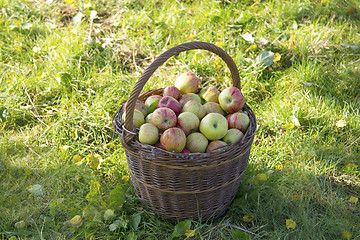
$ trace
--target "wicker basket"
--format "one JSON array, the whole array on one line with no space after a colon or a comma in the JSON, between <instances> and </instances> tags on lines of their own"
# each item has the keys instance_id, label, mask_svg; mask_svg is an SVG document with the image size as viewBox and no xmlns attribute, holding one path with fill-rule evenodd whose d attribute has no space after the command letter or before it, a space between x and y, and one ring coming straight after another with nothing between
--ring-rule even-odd
<instances>
[{"instance_id":1,"label":"wicker basket","mask_svg":"<svg viewBox=\"0 0 360 240\"><path fill-rule=\"evenodd\" d=\"M249 106L245 103L244 110L250 117L250 125L242 140L224 148L220 152L183 154L177 153L171 153L155 147L140 143L137 138L136 129L132 123L133 114L136 100L145 101L147 97L157 94L161 96L163 89L150 90L140 95L144 85L157 68L163 64L167 59L184 51L195 49L207 50L216 54L224 60L231 72L233 85L240 88L240 80L238 70L232 58L220 48L212 44L204 42L189 42L174 47L161 54L144 72L136 84L127 102L125 123L122 120L123 108L122 106L113 118L113 125L115 130L119 135L126 154L131 178L136 194L144 205L168 220L200 219L206 220L212 217L216 218L222 216L226 211L236 195L241 178L247 166L251 147L256 129L256 118Z\"/></svg>"}]
</instances>

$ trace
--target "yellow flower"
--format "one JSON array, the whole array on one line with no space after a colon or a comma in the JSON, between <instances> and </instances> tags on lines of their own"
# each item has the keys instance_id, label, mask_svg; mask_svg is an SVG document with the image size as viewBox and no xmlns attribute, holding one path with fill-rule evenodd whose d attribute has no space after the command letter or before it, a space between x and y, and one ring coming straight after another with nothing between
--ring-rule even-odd
<instances>
[{"instance_id":1,"label":"yellow flower","mask_svg":"<svg viewBox=\"0 0 360 240\"><path fill-rule=\"evenodd\" d=\"M77 165L80 165L83 161L83 157L79 155L74 155L73 159L73 163Z\"/></svg>"},{"instance_id":2,"label":"yellow flower","mask_svg":"<svg viewBox=\"0 0 360 240\"><path fill-rule=\"evenodd\" d=\"M121 178L125 181L129 181L129 176L127 175L125 175Z\"/></svg>"},{"instance_id":3,"label":"yellow flower","mask_svg":"<svg viewBox=\"0 0 360 240\"><path fill-rule=\"evenodd\" d=\"M194 38L194 35L187 35L185 36L187 40L188 38L189 40Z\"/></svg>"},{"instance_id":4,"label":"yellow flower","mask_svg":"<svg viewBox=\"0 0 360 240\"><path fill-rule=\"evenodd\" d=\"M286 222L286 228L289 229L295 229L296 227L296 222L291 219L287 219Z\"/></svg>"},{"instance_id":5,"label":"yellow flower","mask_svg":"<svg viewBox=\"0 0 360 240\"><path fill-rule=\"evenodd\" d=\"M76 1L74 0L64 0L65 3L70 4L72 4Z\"/></svg>"},{"instance_id":6,"label":"yellow flower","mask_svg":"<svg viewBox=\"0 0 360 240\"><path fill-rule=\"evenodd\" d=\"M197 231L188 229L185 231L185 235L188 237L192 237L195 236L195 232Z\"/></svg>"}]
</instances>

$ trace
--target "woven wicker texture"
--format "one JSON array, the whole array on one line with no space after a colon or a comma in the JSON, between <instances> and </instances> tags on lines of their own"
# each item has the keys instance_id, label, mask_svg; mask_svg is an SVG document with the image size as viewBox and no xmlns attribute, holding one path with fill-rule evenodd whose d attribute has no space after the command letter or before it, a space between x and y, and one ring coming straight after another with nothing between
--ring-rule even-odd
<instances>
[{"instance_id":1,"label":"woven wicker texture","mask_svg":"<svg viewBox=\"0 0 360 240\"><path fill-rule=\"evenodd\" d=\"M126 154L131 178L136 194L144 205L168 220L180 220L192 218L205 220L222 216L226 211L236 195L241 178L247 166L251 147L256 129L256 118L249 106L245 103L244 110L250 117L250 125L242 140L232 145L224 147L221 151L209 153L195 153L189 154L171 153L155 147L140 143L137 138L136 129L132 123L132 119L136 100L145 101L149 96L162 94L163 89L156 89L140 94L145 84L157 68L164 63L167 59L184 51L195 49L207 50L216 54L222 58L230 70L234 86L240 88L240 80L237 68L231 57L224 51L213 44L201 42L190 42L173 47L162 54L146 69L136 84L127 102L125 123L122 120L123 108L122 106L113 118L113 125L115 130L119 135Z\"/></svg>"}]
</instances>

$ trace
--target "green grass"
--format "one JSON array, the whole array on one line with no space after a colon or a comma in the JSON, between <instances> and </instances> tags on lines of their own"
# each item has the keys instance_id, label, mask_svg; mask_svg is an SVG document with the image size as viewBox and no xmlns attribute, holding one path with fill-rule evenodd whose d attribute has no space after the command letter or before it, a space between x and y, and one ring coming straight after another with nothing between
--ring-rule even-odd
<instances>
[{"instance_id":1,"label":"green grass","mask_svg":"<svg viewBox=\"0 0 360 240\"><path fill-rule=\"evenodd\" d=\"M196 230L195 236L188 239L241 239L234 236L243 232L251 239L360 239L359 202L349 201L360 197L360 80L360 13L360 5L356 0L282 1L138 1L134 0L116 1L54 1L1 0L0 29L0 238L8 239L171 239L176 226L140 206L130 183L125 154L118 138L113 139L112 117L129 96L138 78L155 57L171 47L188 41L206 41L220 46L234 59L240 71L242 90L259 123L248 166L235 200L227 214L216 222L191 221L190 229ZM222 88L231 85L230 72L217 56L203 51L189 51L171 59L156 71L145 86L144 91L173 84L175 76L186 70L192 70L205 82L215 83ZM265 69L256 64L256 57L264 50L280 54L281 58ZM115 218L106 220L103 215L108 208L114 210ZM295 229L287 229L286 219L291 219L297 223ZM76 215L81 216L81 227L69 221ZM255 43L250 43L241 36L251 32ZM97 169L87 162L100 158L101 164ZM37 183L44 191L39 195L31 192ZM79 23L71 20L80 11L84 16ZM113 231L108 227L117 220L121 225ZM355 45L358 49L344 48L341 44ZM91 20L90 10L96 10L97 16ZM182 232L176 239L187 238Z\"/></svg>"}]
</instances>

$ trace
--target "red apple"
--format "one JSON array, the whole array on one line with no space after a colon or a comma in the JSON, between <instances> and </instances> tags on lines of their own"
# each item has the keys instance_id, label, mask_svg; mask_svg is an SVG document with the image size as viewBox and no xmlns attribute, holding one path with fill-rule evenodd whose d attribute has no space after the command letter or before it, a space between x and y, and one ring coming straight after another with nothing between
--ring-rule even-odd
<instances>
[{"instance_id":1,"label":"red apple","mask_svg":"<svg viewBox=\"0 0 360 240\"><path fill-rule=\"evenodd\" d=\"M172 109L168 108L158 108L152 113L151 118L151 123L157 127L160 131L164 131L169 128L175 127L177 122L177 118L176 115Z\"/></svg>"},{"instance_id":2,"label":"red apple","mask_svg":"<svg viewBox=\"0 0 360 240\"><path fill-rule=\"evenodd\" d=\"M204 106L200 103L194 100L189 100L191 101L186 102L182 109L182 112L191 112L195 114L199 119L200 121L206 114L206 110Z\"/></svg>"},{"instance_id":3,"label":"red apple","mask_svg":"<svg viewBox=\"0 0 360 240\"><path fill-rule=\"evenodd\" d=\"M228 130L226 135L224 136L223 141L227 143L227 144L231 144L235 143L239 141L243 138L244 134L238 129L236 128L232 128Z\"/></svg>"},{"instance_id":4,"label":"red apple","mask_svg":"<svg viewBox=\"0 0 360 240\"><path fill-rule=\"evenodd\" d=\"M201 120L199 128L201 133L209 140L217 140L222 138L226 135L228 128L228 123L225 117L222 115L218 113L209 113Z\"/></svg>"},{"instance_id":5,"label":"red apple","mask_svg":"<svg viewBox=\"0 0 360 240\"><path fill-rule=\"evenodd\" d=\"M166 130L164 132L161 136L160 139L161 144L164 148L166 150L172 152L181 152L184 148L186 144L186 136L184 132L179 128L174 127Z\"/></svg>"},{"instance_id":6,"label":"red apple","mask_svg":"<svg viewBox=\"0 0 360 240\"><path fill-rule=\"evenodd\" d=\"M157 127L150 123L145 123L140 127L139 132L139 141L146 144L153 145L158 142L159 138L159 131Z\"/></svg>"},{"instance_id":7,"label":"red apple","mask_svg":"<svg viewBox=\"0 0 360 240\"><path fill-rule=\"evenodd\" d=\"M177 116L181 111L181 107L178 101L174 98L169 96L164 96L166 97L162 97L158 103L157 109L158 108L168 108L172 109L175 113Z\"/></svg>"},{"instance_id":8,"label":"red apple","mask_svg":"<svg viewBox=\"0 0 360 240\"><path fill-rule=\"evenodd\" d=\"M188 93L196 93L198 89L199 85L199 80L195 75L195 74L191 72L187 72L182 74L175 80L175 86L180 90L181 94Z\"/></svg>"},{"instance_id":9,"label":"red apple","mask_svg":"<svg viewBox=\"0 0 360 240\"><path fill-rule=\"evenodd\" d=\"M199 119L194 113L190 112L183 112L179 114L177 121L177 127L181 128L184 131L185 135L188 135L193 132L198 131L199 127L199 123L200 123Z\"/></svg>"},{"instance_id":10,"label":"red apple","mask_svg":"<svg viewBox=\"0 0 360 240\"><path fill-rule=\"evenodd\" d=\"M188 137L187 135L186 144L186 149L193 153L205 153L208 145L208 140L203 134L198 132L193 132L195 133L191 133Z\"/></svg>"},{"instance_id":11,"label":"red apple","mask_svg":"<svg viewBox=\"0 0 360 240\"><path fill-rule=\"evenodd\" d=\"M208 146L206 150L207 153L214 151L220 151L224 148L222 147L229 145L225 142L220 140L213 140L215 141L211 141Z\"/></svg>"},{"instance_id":12,"label":"red apple","mask_svg":"<svg viewBox=\"0 0 360 240\"><path fill-rule=\"evenodd\" d=\"M163 96L166 97L164 96L169 96L175 98L177 100L179 100L180 96L180 91L177 87L173 86L167 86L163 91Z\"/></svg>"},{"instance_id":13,"label":"red apple","mask_svg":"<svg viewBox=\"0 0 360 240\"><path fill-rule=\"evenodd\" d=\"M218 99L220 92L215 86L207 86L200 90L199 95L201 97L207 102L214 102L218 103Z\"/></svg>"},{"instance_id":14,"label":"red apple","mask_svg":"<svg viewBox=\"0 0 360 240\"><path fill-rule=\"evenodd\" d=\"M229 128L236 128L240 130L241 130L244 134L249 126L250 122L249 116L242 112L236 112L227 116L226 118L228 122Z\"/></svg>"},{"instance_id":15,"label":"red apple","mask_svg":"<svg viewBox=\"0 0 360 240\"><path fill-rule=\"evenodd\" d=\"M201 103L201 99L197 94L193 93L188 93L184 94L180 97L179 102L182 108L185 104L185 103L191 100L194 100L200 103Z\"/></svg>"},{"instance_id":16,"label":"red apple","mask_svg":"<svg viewBox=\"0 0 360 240\"><path fill-rule=\"evenodd\" d=\"M233 113L238 111L242 109L245 103L245 99L241 92L239 88L233 87L228 87L221 92L219 96L219 103L223 110L229 113Z\"/></svg>"},{"instance_id":17,"label":"red apple","mask_svg":"<svg viewBox=\"0 0 360 240\"><path fill-rule=\"evenodd\" d=\"M192 153L190 151L185 148L179 153L187 154Z\"/></svg>"},{"instance_id":18,"label":"red apple","mask_svg":"<svg viewBox=\"0 0 360 240\"><path fill-rule=\"evenodd\" d=\"M208 114L213 112L215 113L219 113L224 116L225 116L226 113L225 112L221 107L220 104L213 102L208 102L203 105L205 107L207 115Z\"/></svg>"}]
</instances>

